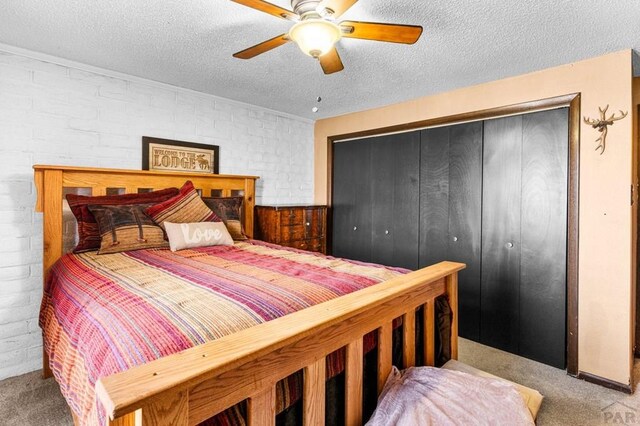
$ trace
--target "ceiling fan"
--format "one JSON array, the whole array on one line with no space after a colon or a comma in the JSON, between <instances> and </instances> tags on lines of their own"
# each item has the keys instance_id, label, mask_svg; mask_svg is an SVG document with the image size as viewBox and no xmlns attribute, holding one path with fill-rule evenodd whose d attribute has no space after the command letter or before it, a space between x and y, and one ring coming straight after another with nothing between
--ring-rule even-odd
<instances>
[{"instance_id":1,"label":"ceiling fan","mask_svg":"<svg viewBox=\"0 0 640 426\"><path fill-rule=\"evenodd\" d=\"M293 12L262 0L231 0L237 3L244 5L280 18L296 22L287 33L278 36L236 53L232 56L242 59L249 59L292 41L296 42L304 53L319 60L325 74L331 74L343 70L344 66L337 51L335 45L342 37L408 44L413 44L419 39L423 30L421 26L351 21L343 21L338 23L334 21L359 0L291 0Z\"/></svg>"}]
</instances>

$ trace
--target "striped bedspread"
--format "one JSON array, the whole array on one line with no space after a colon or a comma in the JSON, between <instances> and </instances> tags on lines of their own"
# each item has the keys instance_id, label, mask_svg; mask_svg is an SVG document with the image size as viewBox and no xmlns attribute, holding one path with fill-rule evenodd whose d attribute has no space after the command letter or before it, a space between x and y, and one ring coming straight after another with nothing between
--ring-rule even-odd
<instances>
[{"instance_id":1,"label":"striped bedspread","mask_svg":"<svg viewBox=\"0 0 640 426\"><path fill-rule=\"evenodd\" d=\"M53 267L47 279L40 315L40 325L43 331L45 349L49 355L51 368L69 405L84 425L104 424L104 414L95 397L94 386L99 378L160 358L372 285L407 271L338 259L255 241L248 241L229 246L218 246L172 252L168 250L144 250L99 256L94 252L64 255ZM293 376L277 385L277 410L281 411L301 397L300 378ZM209 424L233 424L241 420L238 408L233 408L211 420ZM338 374L344 367L340 356L327 358L328 376ZM372 348L375 343L371 338L365 340L365 346Z\"/></svg>"}]
</instances>

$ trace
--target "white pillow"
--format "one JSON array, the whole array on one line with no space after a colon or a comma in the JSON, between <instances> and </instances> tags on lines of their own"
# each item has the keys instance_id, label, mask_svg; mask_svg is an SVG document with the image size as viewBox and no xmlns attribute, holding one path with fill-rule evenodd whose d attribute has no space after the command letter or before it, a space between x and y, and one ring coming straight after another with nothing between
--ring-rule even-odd
<instances>
[{"instance_id":1,"label":"white pillow","mask_svg":"<svg viewBox=\"0 0 640 426\"><path fill-rule=\"evenodd\" d=\"M233 245L234 243L232 238L223 222L208 222L186 223L173 223L164 221L164 223L171 251L175 251L189 248L220 245Z\"/></svg>"}]
</instances>

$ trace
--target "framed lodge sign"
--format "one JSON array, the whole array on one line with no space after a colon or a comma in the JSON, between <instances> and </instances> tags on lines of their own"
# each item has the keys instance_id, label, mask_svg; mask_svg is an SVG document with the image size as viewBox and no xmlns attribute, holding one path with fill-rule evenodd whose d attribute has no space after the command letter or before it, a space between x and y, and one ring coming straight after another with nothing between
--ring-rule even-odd
<instances>
[{"instance_id":1,"label":"framed lodge sign","mask_svg":"<svg viewBox=\"0 0 640 426\"><path fill-rule=\"evenodd\" d=\"M142 141L143 148L142 155L142 169L147 170L166 171L207 173L219 174L219 146L156 138L143 136Z\"/></svg>"}]
</instances>

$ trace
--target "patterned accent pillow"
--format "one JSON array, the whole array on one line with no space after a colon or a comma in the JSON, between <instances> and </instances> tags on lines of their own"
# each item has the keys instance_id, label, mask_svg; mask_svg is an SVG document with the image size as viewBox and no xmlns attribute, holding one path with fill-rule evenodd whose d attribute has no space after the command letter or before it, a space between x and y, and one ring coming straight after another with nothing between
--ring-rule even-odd
<instances>
[{"instance_id":1,"label":"patterned accent pillow","mask_svg":"<svg viewBox=\"0 0 640 426\"><path fill-rule=\"evenodd\" d=\"M234 197L203 197L202 199L207 206L223 221L234 241L235 240L246 240L247 238L244 232L243 225L243 203L244 199L241 195Z\"/></svg>"},{"instance_id":2,"label":"patterned accent pillow","mask_svg":"<svg viewBox=\"0 0 640 426\"><path fill-rule=\"evenodd\" d=\"M86 196L71 194L67 194L66 198L71 210L77 221L78 236L79 240L73 252L78 253L99 249L101 242L100 234L98 226L93 214L88 210L88 205L121 205L144 204L156 204L167 200L177 195L179 192L178 188L169 188L161 190L145 193L104 196Z\"/></svg>"},{"instance_id":3,"label":"patterned accent pillow","mask_svg":"<svg viewBox=\"0 0 640 426\"><path fill-rule=\"evenodd\" d=\"M98 254L105 254L144 249L157 248L166 248L169 244L165 241L163 230L152 221L143 211L154 204L136 204L132 205L111 206L105 205L89 205L88 209L94 215L100 231L101 243Z\"/></svg>"},{"instance_id":4,"label":"patterned accent pillow","mask_svg":"<svg viewBox=\"0 0 640 426\"><path fill-rule=\"evenodd\" d=\"M167 221L174 223L217 222L221 222L221 220L215 213L211 211L203 201L194 187L191 181L187 181L179 191L179 194L163 202L147 208L145 212L153 219L153 221L164 229L164 222Z\"/></svg>"},{"instance_id":5,"label":"patterned accent pillow","mask_svg":"<svg viewBox=\"0 0 640 426\"><path fill-rule=\"evenodd\" d=\"M220 222L209 222L183 223L177 224L166 221L164 223L171 251L175 251L190 248L212 246L223 245L232 246L234 242L224 223Z\"/></svg>"}]
</instances>

